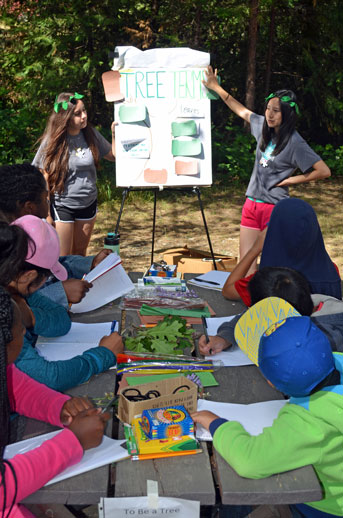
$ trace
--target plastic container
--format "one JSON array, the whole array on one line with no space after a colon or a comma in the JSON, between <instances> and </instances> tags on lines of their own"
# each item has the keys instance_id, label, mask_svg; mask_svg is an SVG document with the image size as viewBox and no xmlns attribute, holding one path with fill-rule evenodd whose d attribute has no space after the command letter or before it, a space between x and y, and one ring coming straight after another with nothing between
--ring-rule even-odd
<instances>
[{"instance_id":1,"label":"plastic container","mask_svg":"<svg viewBox=\"0 0 343 518\"><path fill-rule=\"evenodd\" d=\"M104 241L104 248L110 249L111 250L119 255L120 251L120 234L116 234L112 232L109 232L105 238Z\"/></svg>"}]
</instances>

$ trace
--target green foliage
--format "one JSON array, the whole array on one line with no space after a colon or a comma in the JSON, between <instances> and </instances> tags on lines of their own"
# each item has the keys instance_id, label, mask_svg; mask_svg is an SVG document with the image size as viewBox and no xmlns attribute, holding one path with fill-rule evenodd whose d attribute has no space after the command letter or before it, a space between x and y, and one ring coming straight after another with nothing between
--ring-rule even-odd
<instances>
[{"instance_id":1,"label":"green foliage","mask_svg":"<svg viewBox=\"0 0 343 518\"><path fill-rule=\"evenodd\" d=\"M32 159L34 144L42 133L56 94L62 91L75 91L84 94L90 120L108 133L113 115L113 104L105 102L100 75L111 68L111 61L107 54L117 45L133 45L139 48L185 46L210 52L212 64L219 69L223 87L244 104L245 98L250 0L182 0L178 3L167 0L141 0L137 3L127 0L104 0L95 4L92 0L76 0L58 3L50 1L22 0L18 2L3 0L0 4L0 109L0 162L9 163ZM343 30L343 12L341 0L259 0L259 31L256 52L256 93L255 112L261 113L264 96L279 88L290 88L296 92L301 112L298 128L304 138L320 146L322 158L328 162L334 175L342 175L343 95L343 62L342 58ZM223 185L235 180L246 182L250 176L253 164L255 143L221 101L212 102L213 138L213 168L215 182ZM105 164L99 174L100 201L116 198L114 164ZM269 92L265 92L268 64L268 50L271 50ZM271 30L271 13L275 13L275 27Z\"/></svg>"},{"instance_id":2,"label":"green foliage","mask_svg":"<svg viewBox=\"0 0 343 518\"><path fill-rule=\"evenodd\" d=\"M0 110L0 164L21 163L25 161L31 161L34 154L33 146L42 132L42 128L35 122L41 120L36 110L31 110L27 107L20 109L16 109L9 107L4 109Z\"/></svg>"},{"instance_id":3,"label":"green foliage","mask_svg":"<svg viewBox=\"0 0 343 518\"><path fill-rule=\"evenodd\" d=\"M214 128L212 136L213 144L214 180L218 179L222 183L226 184L236 180L247 182L250 178L253 167L255 156L256 140L241 127L228 124L225 128L224 132Z\"/></svg>"},{"instance_id":4,"label":"green foliage","mask_svg":"<svg viewBox=\"0 0 343 518\"><path fill-rule=\"evenodd\" d=\"M125 347L128 350L136 352L149 352L159 354L183 354L184 349L192 346L191 339L193 334L193 330L186 328L186 320L177 316L166 316L163 320L158 323L155 327L146 329L140 329L135 338L126 338Z\"/></svg>"},{"instance_id":5,"label":"green foliage","mask_svg":"<svg viewBox=\"0 0 343 518\"><path fill-rule=\"evenodd\" d=\"M325 146L317 145L312 147L321 157L326 163L331 170L331 174L335 177L339 176L343 176L343 146L339 146L336 150L331 144L326 144Z\"/></svg>"}]
</instances>

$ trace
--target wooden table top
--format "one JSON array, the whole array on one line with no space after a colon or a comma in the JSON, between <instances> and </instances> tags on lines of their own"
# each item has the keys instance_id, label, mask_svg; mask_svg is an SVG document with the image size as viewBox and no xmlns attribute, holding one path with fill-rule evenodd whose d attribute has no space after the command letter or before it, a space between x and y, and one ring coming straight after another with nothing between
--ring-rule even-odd
<instances>
[{"instance_id":1,"label":"wooden table top","mask_svg":"<svg viewBox=\"0 0 343 518\"><path fill-rule=\"evenodd\" d=\"M252 480L239 477L212 447L206 443L202 443L204 453L185 457L139 461L124 460L116 464L115 475L115 497L122 497L146 496L146 479L159 481L159 495L197 500L203 505L214 505L216 501L216 488L214 480L218 481L222 504L271 504L294 503L319 500L322 494L318 480L312 467L308 466L294 471L259 480ZM282 394L269 386L255 366L222 367L214 373L220 386L209 388L207 397L212 400L236 403L249 403L283 398ZM37 503L60 503L74 505L89 505L99 502L100 497L108 496L108 487L111 482L109 466L105 466L59 483L43 488L27 498L24 502ZM92 378L86 383L67 392L73 395L88 395L94 398L113 390L115 379L115 371L109 371ZM244 311L245 307L242 303L225 300L220 292L192 286L203 299L207 300L218 316L228 316ZM119 299L110 304L91 312L73 316L73 320L81 322L102 322L120 318ZM139 323L137 313L133 311L126 311L127 324ZM41 423L31 420L27 431L36 433ZM134 282L143 274L133 273L129 275ZM45 429L39 433L50 431L49 425L44 425ZM195 275L186 274L186 281ZM195 326L196 330L201 331L201 326ZM121 425L118 434L123 434Z\"/></svg>"}]
</instances>

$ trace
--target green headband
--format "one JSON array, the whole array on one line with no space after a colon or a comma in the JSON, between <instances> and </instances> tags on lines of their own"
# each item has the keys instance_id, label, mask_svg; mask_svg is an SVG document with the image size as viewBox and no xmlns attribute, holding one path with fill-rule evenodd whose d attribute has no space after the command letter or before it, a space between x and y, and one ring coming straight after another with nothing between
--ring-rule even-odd
<instances>
[{"instance_id":1,"label":"green headband","mask_svg":"<svg viewBox=\"0 0 343 518\"><path fill-rule=\"evenodd\" d=\"M292 101L290 97L288 96L281 96L283 97L279 98L282 102L288 103L291 107L295 108L297 115L299 115L299 108L296 102ZM265 100L266 102L272 98L277 97L274 93L271 93Z\"/></svg>"},{"instance_id":2,"label":"green headband","mask_svg":"<svg viewBox=\"0 0 343 518\"><path fill-rule=\"evenodd\" d=\"M72 102L73 98L74 99L78 100L83 98L84 96L75 92L74 95L71 95L68 100L57 102L57 98L59 98L56 96L54 104L54 110L57 114L62 107L65 110L69 109L68 108L68 102Z\"/></svg>"}]
</instances>

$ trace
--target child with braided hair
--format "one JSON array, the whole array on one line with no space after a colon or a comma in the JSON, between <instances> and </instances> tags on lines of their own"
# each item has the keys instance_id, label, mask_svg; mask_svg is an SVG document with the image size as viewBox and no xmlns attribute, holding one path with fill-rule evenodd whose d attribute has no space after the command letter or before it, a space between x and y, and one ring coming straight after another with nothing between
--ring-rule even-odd
<instances>
[{"instance_id":1,"label":"child with braided hair","mask_svg":"<svg viewBox=\"0 0 343 518\"><path fill-rule=\"evenodd\" d=\"M295 94L290 90L279 90L269 95L265 100L263 116L258 115L243 105L219 85L217 78L217 70L213 71L212 67L208 66L206 78L203 82L206 87L216 92L229 108L237 115L250 124L252 134L257 142L256 155L254 167L246 193L246 199L243 207L240 232L240 258L243 258L266 227L275 204L279 201L289 197L288 187L298 184L326 178L330 176L330 170L322 159L310 147L295 129L296 121L299 110ZM254 260L247 274L248 275L256 271L257 260ZM295 169L300 169L303 174L294 175Z\"/></svg>"},{"instance_id":2,"label":"child with braided hair","mask_svg":"<svg viewBox=\"0 0 343 518\"><path fill-rule=\"evenodd\" d=\"M44 219L48 218L49 206L47 183L39 169L27 163L0 166L0 212L7 221L11 222L20 217L27 215L33 215ZM55 277L50 277L40 290L42 294L68 309L70 304L80 302L92 285L81 278L104 259L112 251L104 249L94 256L69 255L60 257L59 260L68 272L68 279L64 281L58 281Z\"/></svg>"},{"instance_id":3,"label":"child with braided hair","mask_svg":"<svg viewBox=\"0 0 343 518\"><path fill-rule=\"evenodd\" d=\"M98 446L102 439L106 422L110 417L108 413L101 414L101 410L94 408L90 401L84 398L73 398L56 392L35 381L17 369L13 364L21 350L25 329L22 323L20 311L4 288L0 286L0 458L0 518L15 518L32 517L31 513L18 503L30 494L38 490L52 478L68 467L80 461L85 450ZM4 449L9 440L11 410L26 416L45 421L57 426L64 427L63 431L51 439L46 441L38 448L14 457L10 460L4 459Z\"/></svg>"}]
</instances>

